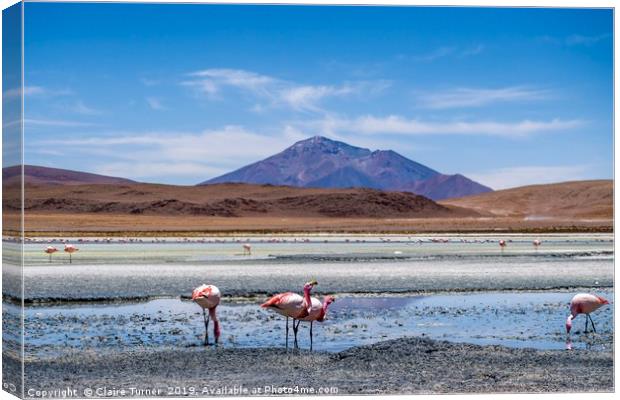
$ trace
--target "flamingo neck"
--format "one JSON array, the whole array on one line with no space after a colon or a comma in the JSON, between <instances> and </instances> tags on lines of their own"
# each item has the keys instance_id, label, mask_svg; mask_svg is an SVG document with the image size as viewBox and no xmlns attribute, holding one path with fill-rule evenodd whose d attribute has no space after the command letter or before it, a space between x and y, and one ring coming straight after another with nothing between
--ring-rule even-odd
<instances>
[{"instance_id":1,"label":"flamingo neck","mask_svg":"<svg viewBox=\"0 0 620 400\"><path fill-rule=\"evenodd\" d=\"M569 315L566 321L566 330L567 334L571 332L570 331L572 327L572 320L574 317L572 313L571 315Z\"/></svg>"},{"instance_id":2,"label":"flamingo neck","mask_svg":"<svg viewBox=\"0 0 620 400\"><path fill-rule=\"evenodd\" d=\"M324 302L323 305L321 312L320 319L318 320L323 321L327 313L330 303Z\"/></svg>"},{"instance_id":3,"label":"flamingo neck","mask_svg":"<svg viewBox=\"0 0 620 400\"><path fill-rule=\"evenodd\" d=\"M309 313L311 306L311 300L310 296L311 288L307 287L304 287L304 309L305 307L308 311Z\"/></svg>"},{"instance_id":4,"label":"flamingo neck","mask_svg":"<svg viewBox=\"0 0 620 400\"><path fill-rule=\"evenodd\" d=\"M209 315L212 320L213 320L214 324L214 335L217 341L220 336L221 331L220 330L220 326L219 321L216 314L216 307L214 307L209 309Z\"/></svg>"}]
</instances>

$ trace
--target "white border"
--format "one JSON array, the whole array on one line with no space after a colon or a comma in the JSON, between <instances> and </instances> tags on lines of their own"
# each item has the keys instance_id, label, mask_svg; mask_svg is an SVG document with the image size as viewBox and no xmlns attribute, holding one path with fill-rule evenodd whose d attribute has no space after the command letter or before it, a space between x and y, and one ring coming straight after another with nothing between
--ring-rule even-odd
<instances>
[{"instance_id":1,"label":"white border","mask_svg":"<svg viewBox=\"0 0 620 400\"><path fill-rule=\"evenodd\" d=\"M615 21L615 13L616 1L611 0L592 0L588 1L570 0L525 0L519 1L505 0L501 1L485 0L456 0L447 1L427 0L421 1L401 0L349 1L351 0L323 1L317 0L313 2L308 1L292 0L281 2L262 0L233 0L207 1L159 0L145 1L127 0L122 3L165 3L220 4L278 4L301 5L341 5L408 6L462 6L485 7L523 7L590 8L614 8L614 38L618 38L619 29ZM614 398L615 394L601 393L559 393L557 394L483 394L459 395L459 399L519 399L526 398L533 399L540 395L546 400L581 400L585 398L596 400ZM368 400L376 397L385 398L425 400L449 398L454 395L395 395L389 396L322 396L324 398L337 400L350 399ZM618 82L615 78L616 74L615 54L617 54L618 42L614 39L614 180L619 168L615 163L615 155L620 147L615 139L615 133L616 123L615 114L618 110L615 98L618 88ZM617 338L616 322L620 313L619 307L615 307L614 324L614 384L618 384L620 375L615 356L620 348ZM107 3L120 3L121 1L64 0L59 2ZM0 0L0 8L4 9L18 2L13 0ZM614 251L617 251L617 239L615 233L619 229L614 217ZM614 185L614 213L620 204ZM247 397L224 397L228 399L247 399ZM9 395L5 392L1 392L0 397L5 398ZM2 22L0 17L0 42L1 40ZM43 2L39 0L29 0L25 2ZM1 51L0 53L0 73L1 71ZM312 398L310 397L290 397L294 398ZM0 107L0 121L2 116ZM0 153L2 148L0 143Z\"/></svg>"}]
</instances>

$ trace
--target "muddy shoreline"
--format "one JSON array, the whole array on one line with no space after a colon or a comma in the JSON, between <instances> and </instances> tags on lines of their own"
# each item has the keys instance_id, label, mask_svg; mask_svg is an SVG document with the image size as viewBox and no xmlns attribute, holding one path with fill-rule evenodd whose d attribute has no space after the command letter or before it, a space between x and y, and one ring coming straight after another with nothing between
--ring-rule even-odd
<instances>
[{"instance_id":1,"label":"muddy shoreline","mask_svg":"<svg viewBox=\"0 0 620 400\"><path fill-rule=\"evenodd\" d=\"M169 387L202 391L205 387L211 390L242 385L246 388L285 387L315 388L336 387L339 394L481 393L504 392L610 392L614 390L612 350L605 352L517 349L498 346L481 346L432 340L422 337L410 337L353 348L337 353L294 351L277 348L256 348L234 349L196 346L183 349L139 349L121 352L82 352L63 356L54 360L26 361L25 366L27 380L24 390L44 390L68 388L77 390L82 398L85 389L121 389L138 388L159 390L149 395L170 396ZM21 370L18 360L4 354L3 358L6 380Z\"/></svg>"},{"instance_id":2,"label":"muddy shoreline","mask_svg":"<svg viewBox=\"0 0 620 400\"><path fill-rule=\"evenodd\" d=\"M525 287L517 288L505 288L487 289L483 288L463 289L448 289L426 290L373 292L361 291L333 292L329 294L338 297L351 297L374 298L387 296L392 297L400 297L460 294L491 293L517 293L532 292L545 293L550 291L571 293L614 289L614 285L598 285L596 286L558 286L539 288L529 288ZM10 295L2 295L2 302L17 306L22 306L22 301L25 306L36 307L41 306L48 307L74 305L98 304L109 305L119 305L135 303L146 303L153 300L162 299L179 299L183 301L191 301L191 295L187 294L177 295L131 296L110 298L106 297L94 297L72 298L59 297L39 298L22 298ZM267 292L255 292L251 293L226 296L222 296L222 301L237 304L261 302L273 293Z\"/></svg>"}]
</instances>

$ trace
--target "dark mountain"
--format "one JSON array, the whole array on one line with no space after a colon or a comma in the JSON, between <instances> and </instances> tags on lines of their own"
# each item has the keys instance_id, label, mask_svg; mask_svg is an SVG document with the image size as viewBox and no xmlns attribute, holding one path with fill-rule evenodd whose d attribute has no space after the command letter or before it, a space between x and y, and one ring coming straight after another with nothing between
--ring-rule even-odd
<instances>
[{"instance_id":1,"label":"dark mountain","mask_svg":"<svg viewBox=\"0 0 620 400\"><path fill-rule=\"evenodd\" d=\"M449 175L439 174L425 180L417 181L409 188L403 190L409 191L415 193L421 194L435 200L467 196L473 194L478 194L491 192L491 189L465 177L460 174Z\"/></svg>"},{"instance_id":2,"label":"dark mountain","mask_svg":"<svg viewBox=\"0 0 620 400\"><path fill-rule=\"evenodd\" d=\"M304 188L285 186L239 184L218 184L198 186L183 186L138 183L134 184L107 184L57 185L25 184L27 194L23 204L25 211L50 215L55 214L108 214L112 215L175 216L182 218L209 217L251 217L279 219L284 218L426 218L444 218L477 217L480 213L458 207L441 205L425 197L406 192L389 192L363 188L339 189ZM7 213L18 212L23 205L20 191L6 191L2 209Z\"/></svg>"},{"instance_id":3,"label":"dark mountain","mask_svg":"<svg viewBox=\"0 0 620 400\"><path fill-rule=\"evenodd\" d=\"M127 184L136 182L128 179L101 175L90 173L61 169L29 165L24 165L24 179L26 183L39 184L71 185L88 184ZM16 184L20 182L21 168L20 166L3 167L2 173L4 185Z\"/></svg>"},{"instance_id":4,"label":"dark mountain","mask_svg":"<svg viewBox=\"0 0 620 400\"><path fill-rule=\"evenodd\" d=\"M285 185L304 187L337 188L360 187L392 191L406 191L422 195L435 200L484 193L493 190L461 175L445 175L405 157L391 150L380 150L374 151L349 145L345 143L328 139L324 137L317 136L299 142L277 154L234 171L198 184L203 185L218 183L243 183Z\"/></svg>"}]
</instances>

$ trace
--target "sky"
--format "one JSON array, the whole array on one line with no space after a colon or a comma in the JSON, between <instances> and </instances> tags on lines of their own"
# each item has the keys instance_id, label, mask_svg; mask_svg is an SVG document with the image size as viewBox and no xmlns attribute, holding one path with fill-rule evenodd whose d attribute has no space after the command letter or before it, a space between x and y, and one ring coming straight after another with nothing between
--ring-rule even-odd
<instances>
[{"instance_id":1,"label":"sky","mask_svg":"<svg viewBox=\"0 0 620 400\"><path fill-rule=\"evenodd\" d=\"M196 184L281 151L298 140L320 135L369 149L389 149L446 174L460 173L495 189L568 180L613 178L613 57L612 10L562 9L282 6L25 3L24 37L25 163L126 177L145 182Z\"/></svg>"}]
</instances>

